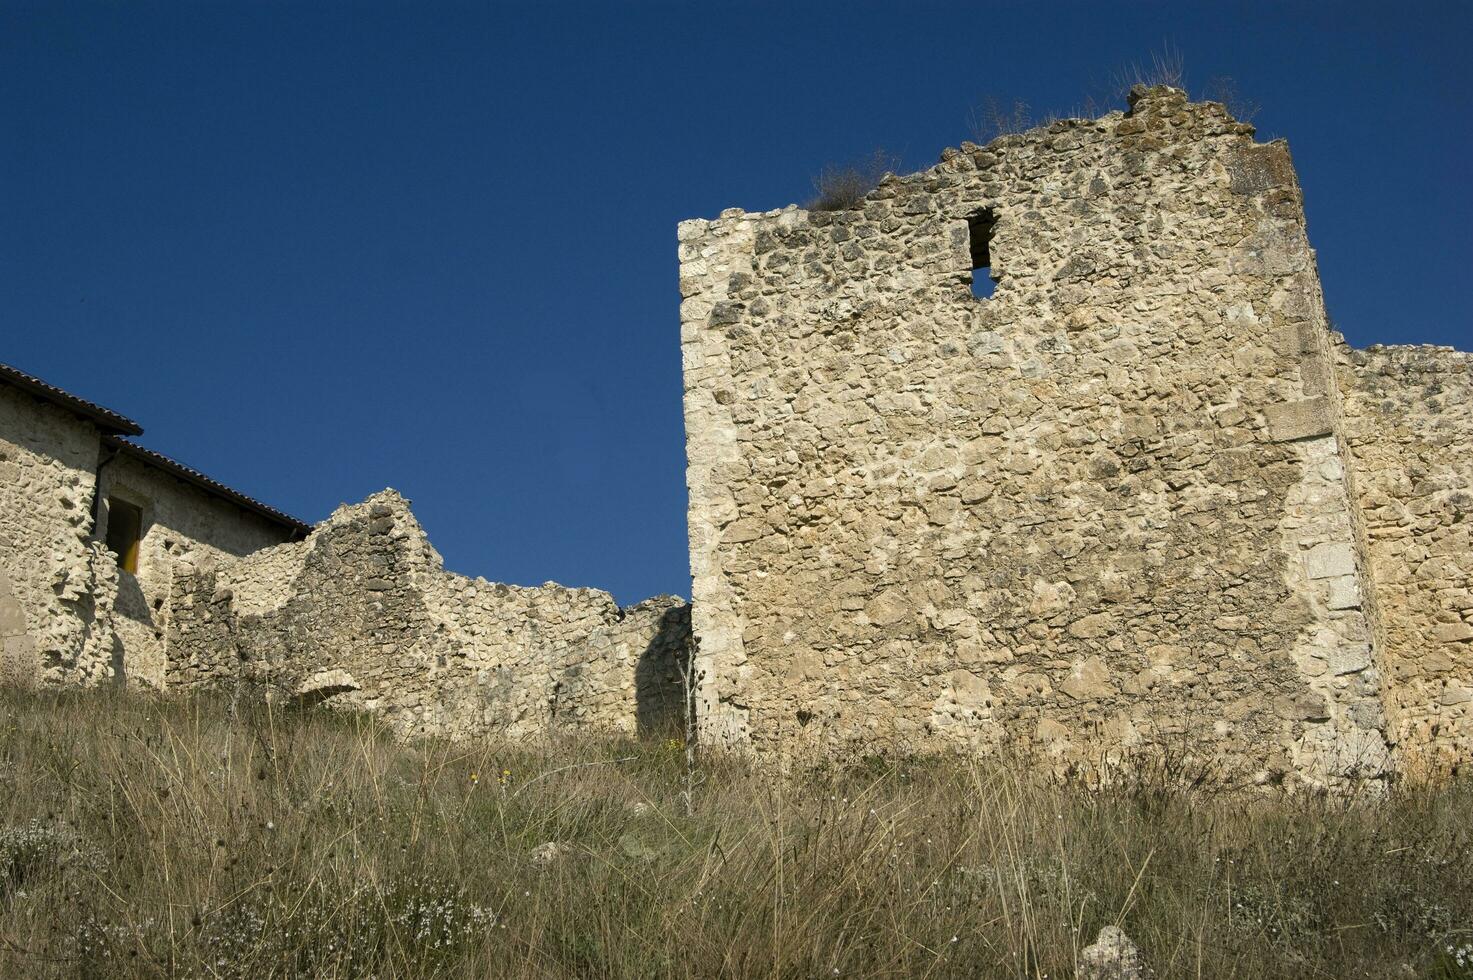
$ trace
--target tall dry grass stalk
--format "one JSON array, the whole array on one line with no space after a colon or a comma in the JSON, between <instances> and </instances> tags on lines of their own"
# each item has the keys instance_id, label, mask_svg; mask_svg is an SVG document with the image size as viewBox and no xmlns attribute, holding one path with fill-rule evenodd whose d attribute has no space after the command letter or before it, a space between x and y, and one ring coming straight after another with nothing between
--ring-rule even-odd
<instances>
[{"instance_id":1,"label":"tall dry grass stalk","mask_svg":"<svg viewBox=\"0 0 1473 980\"><path fill-rule=\"evenodd\" d=\"M698 794L681 740L640 741L567 737L540 744L394 742L371 720L322 712L292 713L241 702L179 701L99 694L0 695L0 977L1071 977L1079 951L1103 925L1121 924L1162 977L1459 977L1455 948L1473 945L1473 795L1467 783L1393 794L1376 802L1280 797L1224 798L1146 778L1099 793L1029 775L1023 767L964 759L872 760L780 780L741 760L704 754Z\"/></svg>"}]
</instances>

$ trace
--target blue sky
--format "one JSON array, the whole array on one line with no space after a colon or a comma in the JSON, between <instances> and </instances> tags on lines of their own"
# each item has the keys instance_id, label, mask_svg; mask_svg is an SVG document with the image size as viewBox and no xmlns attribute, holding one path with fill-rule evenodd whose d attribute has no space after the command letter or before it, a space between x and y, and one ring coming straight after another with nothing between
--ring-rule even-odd
<instances>
[{"instance_id":1,"label":"blue sky","mask_svg":"<svg viewBox=\"0 0 1473 980\"><path fill-rule=\"evenodd\" d=\"M675 223L733 206L763 210L808 198L814 172L883 147L917 170L969 135L969 111L987 95L1025 100L1039 113L1075 107L1122 66L1170 45L1183 55L1189 88L1225 74L1255 103L1260 133L1291 140L1332 319L1352 342L1473 344L1467 289L1473 257L1472 4L1295 4L972 4L880 3L374 4L70 3L0 3L0 358L140 420L148 445L311 521L387 485L406 494L451 569L503 581L601 586L626 603L660 591L688 595Z\"/></svg>"}]
</instances>

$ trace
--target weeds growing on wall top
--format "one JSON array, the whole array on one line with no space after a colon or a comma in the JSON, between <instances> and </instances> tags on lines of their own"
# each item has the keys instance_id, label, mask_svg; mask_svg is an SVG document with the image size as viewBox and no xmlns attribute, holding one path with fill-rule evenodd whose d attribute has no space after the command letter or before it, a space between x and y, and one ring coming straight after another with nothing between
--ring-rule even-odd
<instances>
[{"instance_id":1,"label":"weeds growing on wall top","mask_svg":"<svg viewBox=\"0 0 1473 980\"><path fill-rule=\"evenodd\" d=\"M1250 122L1261 109L1258 104L1243 97L1235 80L1227 75L1215 76L1200 86L1189 84L1185 57L1179 48L1168 42L1144 58L1122 64L1091 86L1091 91L1067 112L1033 113L1026 101L1009 99L992 94L982 96L970 111L968 119L971 140L984 145L999 137L1018 134L1063 118L1092 119L1125 106L1131 90L1138 86L1150 87L1165 85L1188 91L1194 98L1222 103L1239 122Z\"/></svg>"},{"instance_id":2,"label":"weeds growing on wall top","mask_svg":"<svg viewBox=\"0 0 1473 980\"><path fill-rule=\"evenodd\" d=\"M1103 792L1029 775L1020 767L960 759L872 759L780 780L741 760L706 753L693 785L682 740L570 737L537 744L395 742L372 720L320 711L282 712L209 700L170 702L97 693L0 696L0 977L1072 977L1079 952L1104 925L1119 924L1142 948L1159 977L1473 977L1473 785L1394 790L1379 802L1284 796L1224 797L1150 775Z\"/></svg>"},{"instance_id":3,"label":"weeds growing on wall top","mask_svg":"<svg viewBox=\"0 0 1473 980\"><path fill-rule=\"evenodd\" d=\"M868 158L842 165L828 164L812 182L817 195L806 204L807 210L828 211L847 210L858 206L869 192L876 188L884 177L899 166L897 159L882 149L877 149Z\"/></svg>"},{"instance_id":4,"label":"weeds growing on wall top","mask_svg":"<svg viewBox=\"0 0 1473 980\"><path fill-rule=\"evenodd\" d=\"M1025 100L989 94L981 96L968 112L967 129L971 141L984 145L1000 137L1017 134L1067 118L1093 119L1125 105L1130 91L1137 86L1151 87L1165 85L1186 90L1188 85L1185 57L1179 48L1168 42L1145 58L1123 63L1091 87L1092 91L1066 113L1050 112L1036 115ZM811 211L837 211L857 208L888 172L900 172L901 164L897 157L878 149L870 157L845 164L828 164L813 180L815 195L803 206ZM1199 99L1221 102L1239 122L1251 122L1262 107L1241 95L1235 79L1219 74L1192 92Z\"/></svg>"}]
</instances>

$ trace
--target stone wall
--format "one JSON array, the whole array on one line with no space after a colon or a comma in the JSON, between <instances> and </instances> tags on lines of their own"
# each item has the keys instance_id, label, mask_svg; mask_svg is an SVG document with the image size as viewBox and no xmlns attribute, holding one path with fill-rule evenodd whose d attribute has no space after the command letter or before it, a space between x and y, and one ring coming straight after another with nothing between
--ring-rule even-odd
<instances>
[{"instance_id":1,"label":"stone wall","mask_svg":"<svg viewBox=\"0 0 1473 980\"><path fill-rule=\"evenodd\" d=\"M119 586L114 623L122 650L119 668L127 680L156 687L164 683L167 657L166 640L176 569L182 564L228 565L241 557L286 540L291 530L190 484L125 452L109 457L101 469L96 540L107 540L108 502L114 496L141 508L143 519L136 574L118 571Z\"/></svg>"},{"instance_id":2,"label":"stone wall","mask_svg":"<svg viewBox=\"0 0 1473 980\"><path fill-rule=\"evenodd\" d=\"M295 697L380 713L402 734L533 736L567 724L631 732L669 727L681 711L679 666L688 644L689 618L685 603L662 597L621 611L608 594L597 590L503 585L448 573L401 496L387 490L358 505L341 507L303 542L280 545L226 566L202 565L179 577L170 640L169 684L182 687L234 684L238 676Z\"/></svg>"},{"instance_id":3,"label":"stone wall","mask_svg":"<svg viewBox=\"0 0 1473 980\"><path fill-rule=\"evenodd\" d=\"M694 707L703 740L754 750L844 755L877 750L1025 751L1054 769L1092 771L1163 751L1231 778L1328 786L1467 767L1473 742L1473 356L1438 347L1350 350L1328 329L1296 177L1284 143L1261 144L1221 107L1163 87L1133 91L1130 110L948 150L930 171L888 179L848 211L726 212L679 226L693 606L665 596L622 609L601 590L501 585L448 573L406 504L393 490L338 510L303 541L276 544L292 532L126 453L108 459L97 427L58 405L0 383L0 677L26 683L91 683L111 676L174 689L262 687L276 696L381 713L400 734L537 736L565 726L675 733ZM138 574L120 573L102 545L113 495L144 509ZM695 632L695 704L682 680ZM982 265L997 285L986 299L971 289Z\"/></svg>"},{"instance_id":4,"label":"stone wall","mask_svg":"<svg viewBox=\"0 0 1473 980\"><path fill-rule=\"evenodd\" d=\"M257 685L288 697L380 712L403 734L532 736L570 725L629 732L678 731L687 715L682 672L689 649L690 609L680 600L662 596L623 610L598 590L507 586L448 573L402 498L390 491L336 513L304 541L281 544L299 529L241 506L232 491L208 492L195 484L208 479L119 440L105 439L95 424L68 408L70 396L34 397L21 387L0 382L0 682L83 685L109 679L174 690ZM123 570L103 545L116 499L141 509L136 573Z\"/></svg>"},{"instance_id":5,"label":"stone wall","mask_svg":"<svg viewBox=\"0 0 1473 980\"><path fill-rule=\"evenodd\" d=\"M1380 653L1386 674L1390 733L1408 773L1444 771L1473 763L1473 355L1435 347L1373 347L1363 352L1341 347L1337 359L1353 478L1363 520L1378 613L1384 636Z\"/></svg>"},{"instance_id":6,"label":"stone wall","mask_svg":"<svg viewBox=\"0 0 1473 980\"><path fill-rule=\"evenodd\" d=\"M1358 538L1336 432L1338 410L1325 321L1296 178L1284 143L1260 144L1222 109L1161 88L1135 93L1131 110L950 150L931 171L885 181L852 211L782 211L685 222L679 227L694 621L700 726L710 740L765 749L848 751L870 747L1003 746L1035 751L1061 767L1088 767L1138 751L1171 747L1264 782L1292 777L1318 783L1382 774L1388 764L1371 622L1362 604ZM976 254L990 257L995 295L977 300L969 285Z\"/></svg>"},{"instance_id":7,"label":"stone wall","mask_svg":"<svg viewBox=\"0 0 1473 980\"><path fill-rule=\"evenodd\" d=\"M0 673L9 681L21 683L94 683L110 674L115 653L111 610L117 590L116 564L91 537L91 508L101 436L95 426L58 407L11 386L0 383L0 576L9 581L0 582L0 639L4 639Z\"/></svg>"}]
</instances>

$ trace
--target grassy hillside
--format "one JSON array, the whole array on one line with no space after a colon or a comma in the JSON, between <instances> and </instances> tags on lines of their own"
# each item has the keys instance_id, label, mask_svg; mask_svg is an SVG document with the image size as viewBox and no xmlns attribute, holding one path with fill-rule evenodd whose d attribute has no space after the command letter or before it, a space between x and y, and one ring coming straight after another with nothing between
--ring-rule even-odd
<instances>
[{"instance_id":1,"label":"grassy hillside","mask_svg":"<svg viewBox=\"0 0 1473 980\"><path fill-rule=\"evenodd\" d=\"M737 761L706 758L689 816L683 799L684 753L678 742L570 739L553 745L394 743L369 720L207 701L175 703L97 693L42 696L0 693L0 976L362 977L367 976L540 977L1072 977L1078 952L1103 925L1118 923L1142 946L1159 977L1472 977L1447 950L1473 946L1473 785L1398 793L1376 804L1276 798L1250 803L1172 788L1160 777L1102 794L1027 777L998 764L901 760L775 781Z\"/></svg>"}]
</instances>

